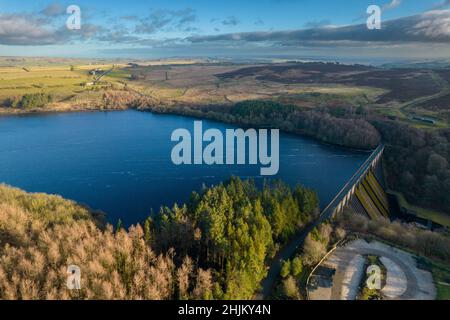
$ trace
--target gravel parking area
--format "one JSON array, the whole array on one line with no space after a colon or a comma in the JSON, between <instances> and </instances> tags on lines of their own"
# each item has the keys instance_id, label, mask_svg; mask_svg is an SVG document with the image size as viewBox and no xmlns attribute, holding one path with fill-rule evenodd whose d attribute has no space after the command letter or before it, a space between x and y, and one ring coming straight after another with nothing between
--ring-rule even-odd
<instances>
[{"instance_id":1,"label":"gravel parking area","mask_svg":"<svg viewBox=\"0 0 450 320\"><path fill-rule=\"evenodd\" d=\"M386 285L381 289L385 299L410 300L432 300L436 298L436 289L430 272L418 268L415 257L406 252L377 241L366 242L366 240L358 239L338 248L322 263L321 267L335 271L327 282L332 284L325 288L320 287L320 282L316 282L310 281L309 290L309 296L311 300L354 300L357 296L360 284L366 272L364 268L365 264L365 256L369 255L378 256L386 269ZM315 276L310 277L314 280Z\"/></svg>"}]
</instances>

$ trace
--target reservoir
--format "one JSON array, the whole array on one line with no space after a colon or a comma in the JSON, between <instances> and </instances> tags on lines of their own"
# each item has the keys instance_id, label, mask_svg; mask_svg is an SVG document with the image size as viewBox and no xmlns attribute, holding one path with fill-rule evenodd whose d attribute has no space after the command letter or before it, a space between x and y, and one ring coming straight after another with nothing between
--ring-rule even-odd
<instances>
[{"instance_id":1,"label":"reservoir","mask_svg":"<svg viewBox=\"0 0 450 320\"><path fill-rule=\"evenodd\" d=\"M234 175L244 179L252 178L260 184L265 179L281 179L293 187L298 184L314 189L318 192L323 209L371 153L322 144L312 139L284 133L280 133L280 161L278 174L272 177L260 176L260 165L174 165L171 160L171 151L176 143L171 141L171 133L178 128L192 129L195 119L187 117L172 115L161 115L129 110L131 111L42 114L0 117L0 182L32 192L41 192L60 195L106 213L107 220L115 225L120 218L127 225L143 221L152 211L157 212L161 206L171 206L175 203L181 204L187 201L192 191L200 191L203 185L210 186L225 181ZM215 128L224 131L238 126L203 119L203 128Z\"/></svg>"}]
</instances>

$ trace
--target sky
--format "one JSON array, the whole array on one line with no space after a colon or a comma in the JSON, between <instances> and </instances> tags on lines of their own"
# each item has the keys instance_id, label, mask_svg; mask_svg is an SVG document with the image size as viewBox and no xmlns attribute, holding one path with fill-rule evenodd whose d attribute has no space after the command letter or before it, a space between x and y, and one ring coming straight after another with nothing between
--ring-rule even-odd
<instances>
[{"instance_id":1,"label":"sky","mask_svg":"<svg viewBox=\"0 0 450 320\"><path fill-rule=\"evenodd\" d=\"M51 0L47 1L25 0L0 0L0 56L50 56L104 58L125 57L136 58L195 57L289 57L296 58L315 57L342 58L356 57L371 59L444 59L450 57L450 0L238 0L153 0L149 1L125 0L88 0ZM366 25L368 15L366 11L369 5L378 5L381 9L381 30L369 30ZM67 30L66 23L69 16L65 11L69 5L77 5L81 11L81 30Z\"/></svg>"}]
</instances>

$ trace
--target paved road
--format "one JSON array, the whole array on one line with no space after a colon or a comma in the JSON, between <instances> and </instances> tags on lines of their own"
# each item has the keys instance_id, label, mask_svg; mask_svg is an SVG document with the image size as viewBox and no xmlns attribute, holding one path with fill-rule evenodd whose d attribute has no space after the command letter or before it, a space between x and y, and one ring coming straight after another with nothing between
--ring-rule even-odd
<instances>
[{"instance_id":1,"label":"paved road","mask_svg":"<svg viewBox=\"0 0 450 320\"><path fill-rule=\"evenodd\" d=\"M294 255L299 247L303 245L304 240L311 230L320 223L315 222L305 228L302 232L295 236L293 240L281 249L275 257L269 269L267 277L263 280L262 285L262 290L255 296L256 300L262 300L270 295L280 274L281 268L281 262L288 259Z\"/></svg>"},{"instance_id":2,"label":"paved road","mask_svg":"<svg viewBox=\"0 0 450 320\"><path fill-rule=\"evenodd\" d=\"M317 219L300 232L286 245L281 249L275 257L269 269L267 277L262 282L262 288L255 297L255 299L260 300L266 298L271 294L278 279L281 269L281 262L291 258L303 244L308 234L316 227L331 217L335 208L353 186L360 178L366 174L377 155L384 150L384 145L382 143L370 156L350 179L337 195L322 212Z\"/></svg>"},{"instance_id":3,"label":"paved road","mask_svg":"<svg viewBox=\"0 0 450 320\"><path fill-rule=\"evenodd\" d=\"M106 71L99 76L95 79L94 78L94 83L96 83L100 81L103 77L110 73L114 70L114 67L112 68L111 69Z\"/></svg>"}]
</instances>

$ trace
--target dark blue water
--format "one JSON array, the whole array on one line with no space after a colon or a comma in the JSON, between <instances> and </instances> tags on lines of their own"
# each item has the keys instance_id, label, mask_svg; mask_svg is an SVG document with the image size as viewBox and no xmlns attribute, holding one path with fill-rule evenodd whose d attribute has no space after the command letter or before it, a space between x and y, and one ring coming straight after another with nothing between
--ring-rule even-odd
<instances>
[{"instance_id":1,"label":"dark blue water","mask_svg":"<svg viewBox=\"0 0 450 320\"><path fill-rule=\"evenodd\" d=\"M210 185L226 180L232 175L260 180L260 165L209 166L201 165L175 166L170 157L174 143L170 141L172 131L178 128L193 128L194 119L180 116L154 114L135 111L116 112L74 113L0 117L0 182L21 188L30 192L42 192L61 195L105 212L109 221L115 224L119 218L127 225L141 221L147 217L152 208L157 212L162 204L170 206L175 202L182 203L188 199L191 191L201 189L203 183ZM300 184L316 189L320 197L322 207L327 204L370 154L363 152L358 152L322 144L310 139L287 134L280 134L280 169L277 176L293 186ZM235 126L211 121L203 121L204 130L212 127L224 130Z\"/></svg>"}]
</instances>

